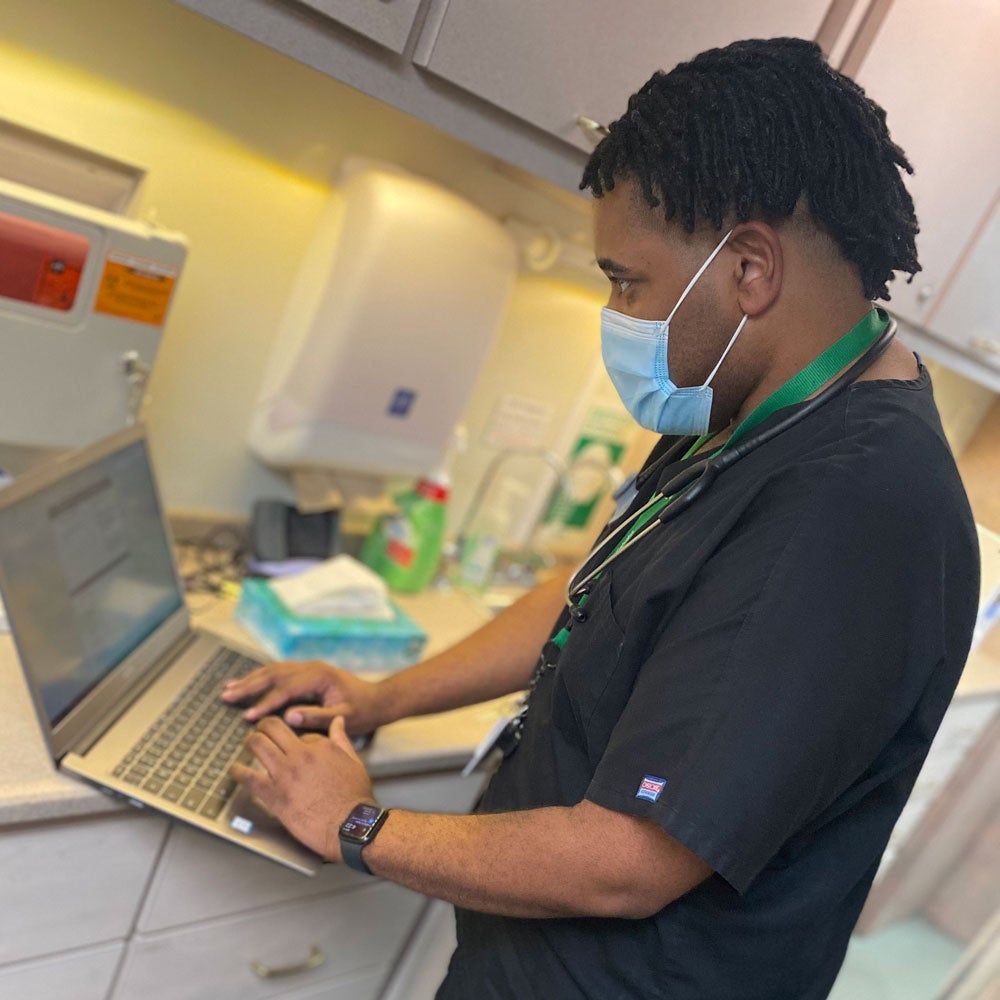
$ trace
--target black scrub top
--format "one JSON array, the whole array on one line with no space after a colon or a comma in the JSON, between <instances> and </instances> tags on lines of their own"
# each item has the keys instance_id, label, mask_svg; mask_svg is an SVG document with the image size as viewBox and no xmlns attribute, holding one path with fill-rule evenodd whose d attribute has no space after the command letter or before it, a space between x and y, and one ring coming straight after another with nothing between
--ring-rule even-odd
<instances>
[{"instance_id":1,"label":"black scrub top","mask_svg":"<svg viewBox=\"0 0 1000 1000\"><path fill-rule=\"evenodd\" d=\"M491 813L590 801L612 810L650 819L708 863L717 874L649 919L517 919L457 910L458 947L438 1000L506 999L820 1000L828 995L885 846L956 685L969 648L978 599L978 547L971 512L934 405L929 375L923 367L915 380L860 382L733 466L694 505L626 551L600 576L553 669L542 675L532 697L520 746L495 773L480 808ZM646 464L649 471L632 511L683 466Z\"/></svg>"}]
</instances>

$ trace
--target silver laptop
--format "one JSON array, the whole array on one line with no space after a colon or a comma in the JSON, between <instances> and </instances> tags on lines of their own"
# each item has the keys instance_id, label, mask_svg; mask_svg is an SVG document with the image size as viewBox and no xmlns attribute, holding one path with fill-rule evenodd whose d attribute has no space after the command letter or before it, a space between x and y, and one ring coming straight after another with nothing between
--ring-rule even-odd
<instances>
[{"instance_id":1,"label":"silver laptop","mask_svg":"<svg viewBox=\"0 0 1000 1000\"><path fill-rule=\"evenodd\" d=\"M28 684L51 754L62 769L138 806L147 806L309 875L318 870L322 860L302 845L228 776L230 762L244 752L241 742L249 728L239 709L220 702L222 683L257 664L208 634L191 628L142 428L133 428L31 470L0 491L0 590Z\"/></svg>"}]
</instances>

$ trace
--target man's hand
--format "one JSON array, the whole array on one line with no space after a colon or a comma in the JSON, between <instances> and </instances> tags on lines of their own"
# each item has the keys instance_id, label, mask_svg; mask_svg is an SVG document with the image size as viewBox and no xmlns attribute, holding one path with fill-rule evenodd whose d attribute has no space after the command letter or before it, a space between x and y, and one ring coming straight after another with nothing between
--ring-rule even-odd
<instances>
[{"instance_id":1,"label":"man's hand","mask_svg":"<svg viewBox=\"0 0 1000 1000\"><path fill-rule=\"evenodd\" d=\"M231 775L244 786L300 841L320 855L335 862L341 860L338 832L339 826L358 802L374 800L370 778L346 734L343 718L338 716L330 725L328 738L312 733L300 736L274 716L263 719L256 730L248 735L245 742L262 769L233 764Z\"/></svg>"},{"instance_id":2,"label":"man's hand","mask_svg":"<svg viewBox=\"0 0 1000 1000\"><path fill-rule=\"evenodd\" d=\"M229 704L254 699L244 715L250 721L255 721L286 706L282 716L288 724L297 728L326 730L334 718L343 716L348 733L355 736L370 733L386 720L380 718L378 685L364 680L349 672L319 661L304 662L277 662L266 664L227 684L220 697ZM316 700L319 704L301 704L305 700Z\"/></svg>"}]
</instances>

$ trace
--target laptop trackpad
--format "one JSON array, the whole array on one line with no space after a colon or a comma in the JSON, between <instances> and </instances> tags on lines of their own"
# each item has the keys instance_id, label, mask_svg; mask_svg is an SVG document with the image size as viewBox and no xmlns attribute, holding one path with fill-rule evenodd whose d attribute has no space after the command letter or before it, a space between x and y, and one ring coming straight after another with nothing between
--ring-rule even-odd
<instances>
[{"instance_id":1,"label":"laptop trackpad","mask_svg":"<svg viewBox=\"0 0 1000 1000\"><path fill-rule=\"evenodd\" d=\"M236 789L223 816L218 821L228 827L227 836L251 850L261 852L261 848L267 848L264 852L307 874L312 874L322 865L323 859L294 839L282 824L257 800L243 787Z\"/></svg>"},{"instance_id":2,"label":"laptop trackpad","mask_svg":"<svg viewBox=\"0 0 1000 1000\"><path fill-rule=\"evenodd\" d=\"M232 829L248 835L252 833L260 835L269 832L281 831L283 836L290 836L278 819L273 816L260 801L253 797L251 793L244 788L238 787L234 792L226 810L225 821Z\"/></svg>"}]
</instances>

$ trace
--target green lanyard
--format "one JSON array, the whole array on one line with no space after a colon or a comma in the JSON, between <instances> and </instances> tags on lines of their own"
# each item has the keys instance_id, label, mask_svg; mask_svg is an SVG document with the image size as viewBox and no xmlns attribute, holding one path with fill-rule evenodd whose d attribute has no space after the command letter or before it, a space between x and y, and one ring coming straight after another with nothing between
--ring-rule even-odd
<instances>
[{"instance_id":1,"label":"green lanyard","mask_svg":"<svg viewBox=\"0 0 1000 1000\"><path fill-rule=\"evenodd\" d=\"M887 312L877 308L870 311L861 321L757 406L737 427L724 445L712 454L713 459L779 410L805 401L827 382L864 353L882 334L890 321ZM611 552L611 559L644 527L675 499L677 494L659 497L637 516L633 523ZM707 433L701 437L688 449L682 460L691 457L716 435ZM569 627L563 627L551 641L561 649L569 637ZM577 606L582 607L590 596L584 592Z\"/></svg>"},{"instance_id":2,"label":"green lanyard","mask_svg":"<svg viewBox=\"0 0 1000 1000\"><path fill-rule=\"evenodd\" d=\"M716 457L779 410L805 401L827 382L864 353L883 333L889 322L889 315L880 309L873 309L854 327L835 342L821 354L764 400L741 422L723 446L713 453L711 457ZM675 498L662 497L641 514L612 552L617 553L644 526ZM688 459L716 435L706 434L698 439L684 455L682 461Z\"/></svg>"}]
</instances>

